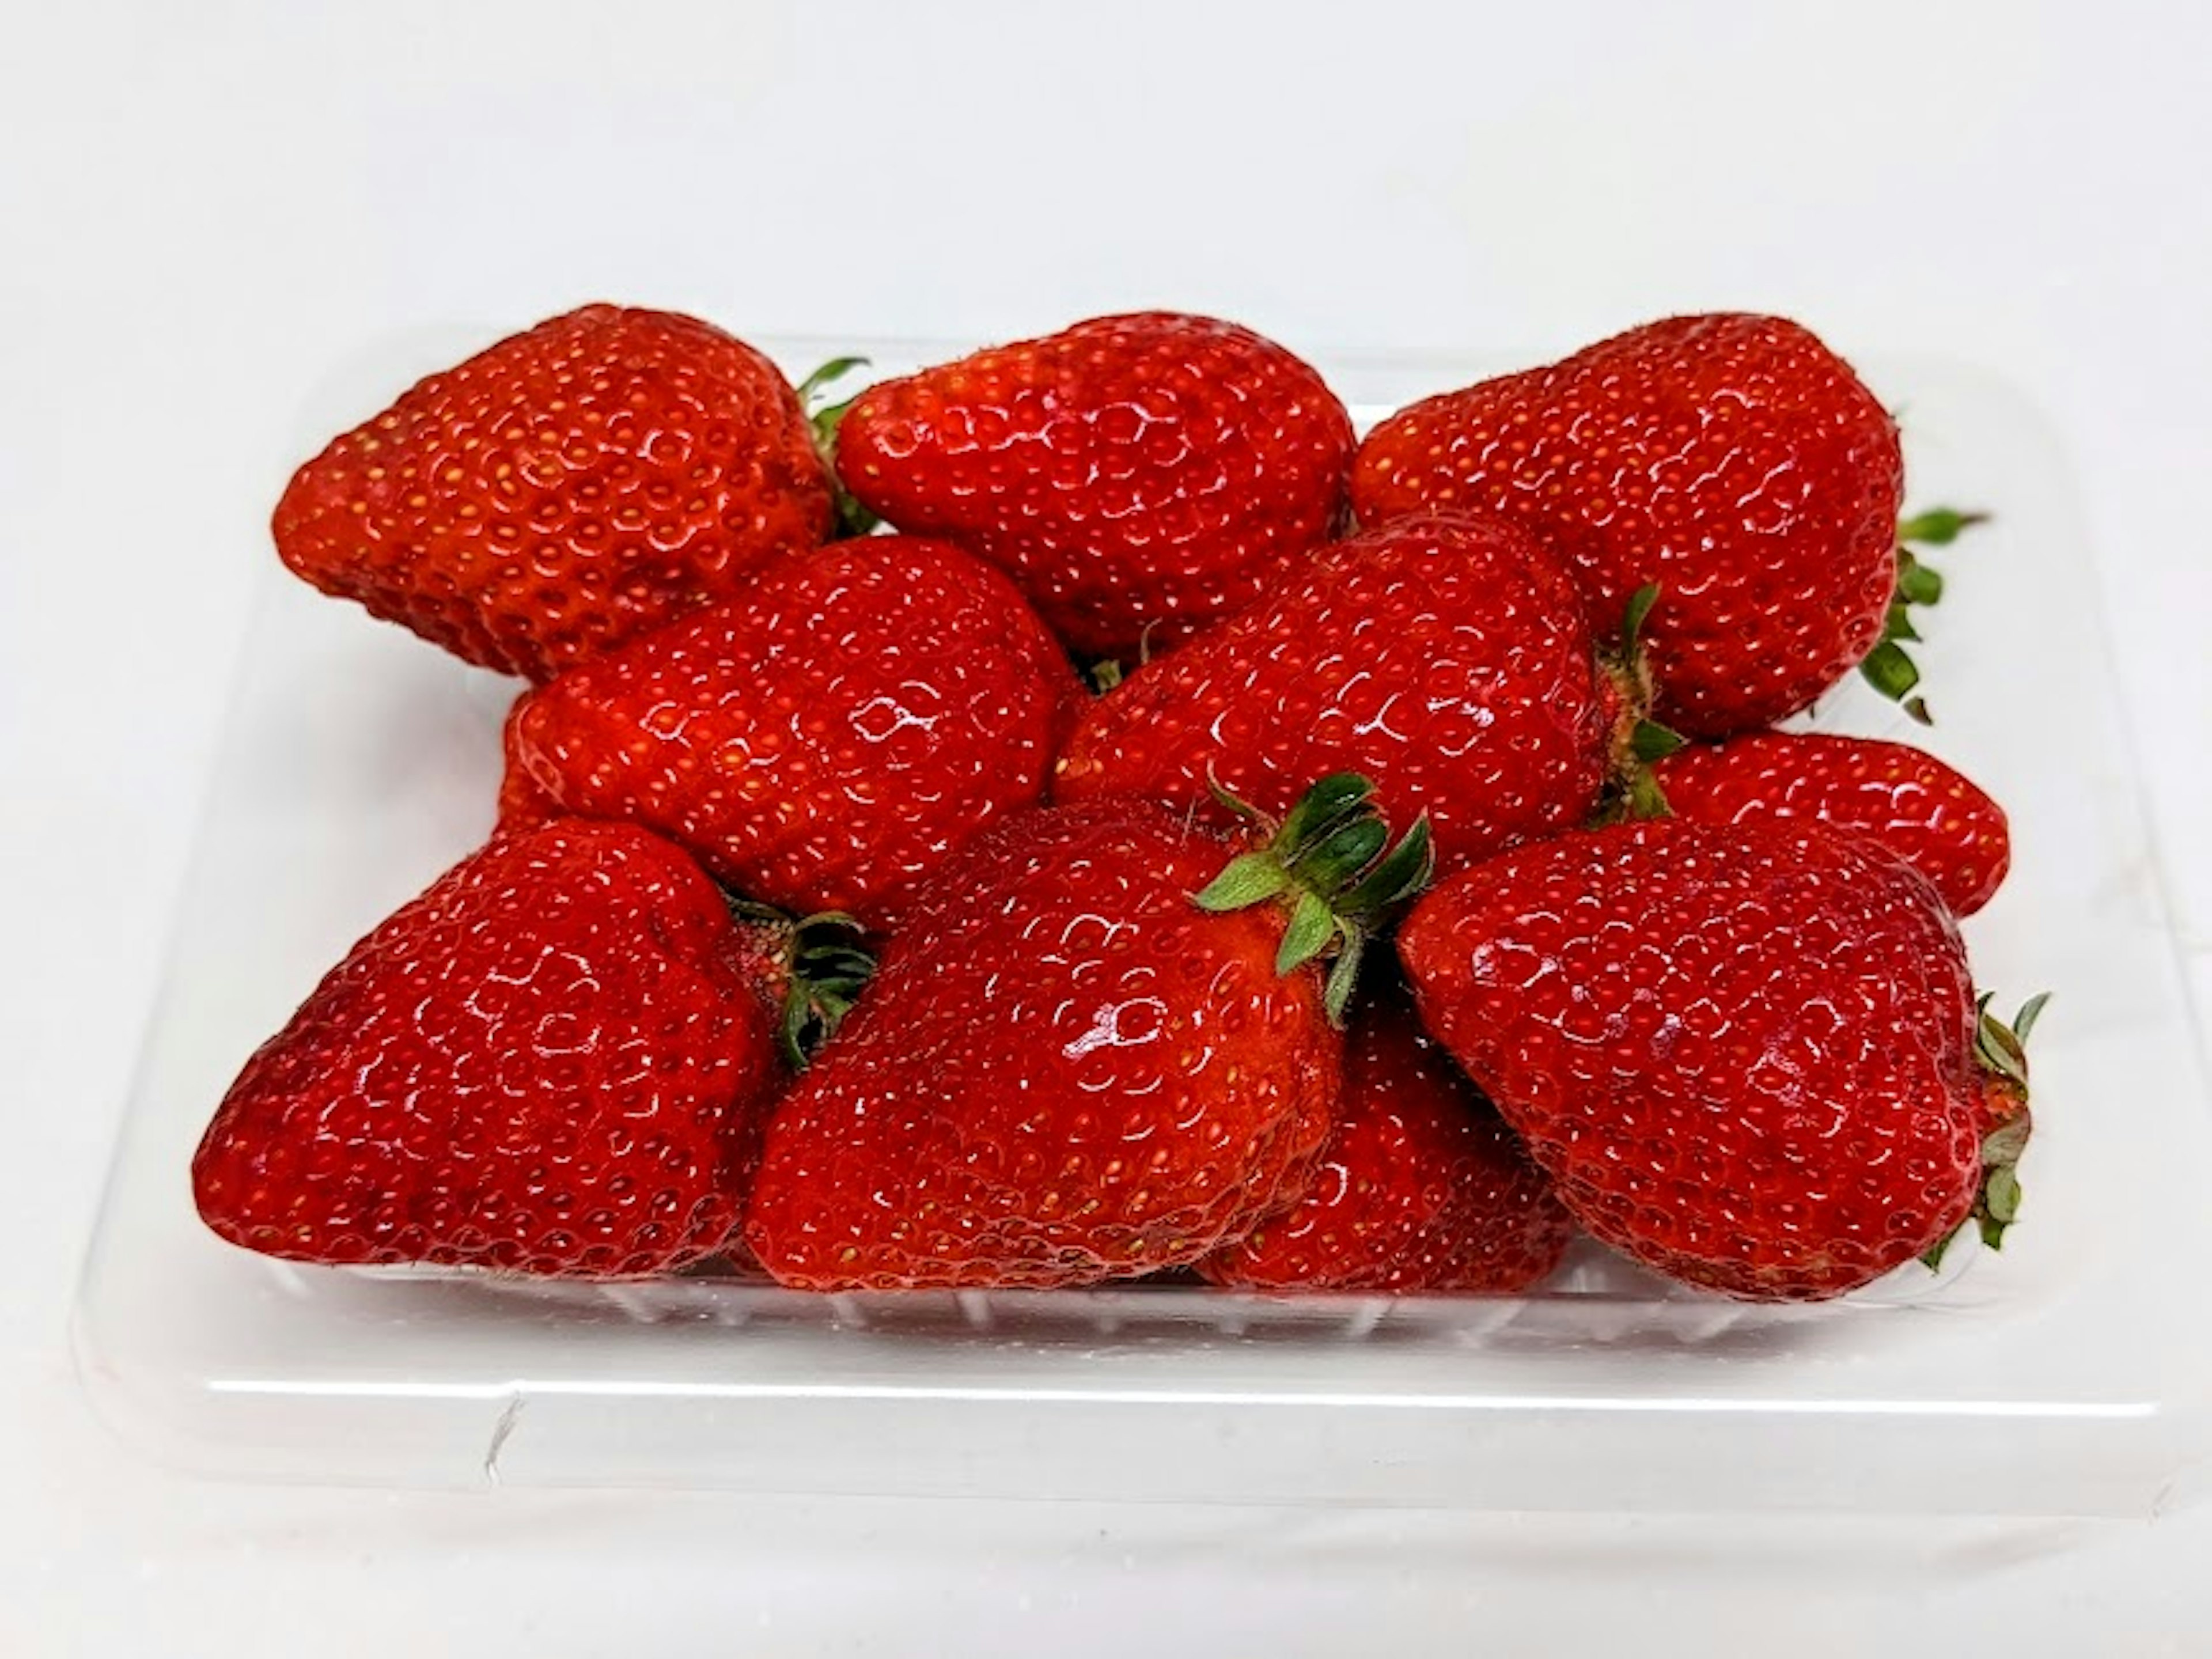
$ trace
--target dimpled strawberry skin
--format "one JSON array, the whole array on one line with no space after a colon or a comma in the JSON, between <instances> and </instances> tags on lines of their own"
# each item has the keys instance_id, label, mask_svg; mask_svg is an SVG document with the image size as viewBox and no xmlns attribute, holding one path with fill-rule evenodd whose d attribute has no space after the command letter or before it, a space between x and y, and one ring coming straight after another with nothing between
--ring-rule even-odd
<instances>
[{"instance_id":1,"label":"dimpled strawberry skin","mask_svg":"<svg viewBox=\"0 0 2212 1659\"><path fill-rule=\"evenodd\" d=\"M1342 1042L1322 1013L1320 980L1310 967L1279 977L1273 965L1285 926L1278 907L1209 915L1190 901L1236 849L1139 801L1112 800L1020 813L970 843L888 945L876 977L837 1036L769 1120L744 1235L764 1267L782 1283L812 1289L1078 1285L1197 1261L1304 1190L1328 1127L1340 1084Z\"/></svg>"},{"instance_id":2,"label":"dimpled strawberry skin","mask_svg":"<svg viewBox=\"0 0 2212 1659\"><path fill-rule=\"evenodd\" d=\"M1209 777L1260 810L1279 817L1316 776L1351 770L1374 779L1385 811L1399 823L1427 811L1443 872L1589 817L1607 778L1621 699L1598 664L1577 591L1564 567L1519 527L1485 514L1419 514L1332 546L1244 612L1133 674L1091 708L1061 752L1054 787L1060 800L1133 793L1225 824L1234 820L1211 793Z\"/></svg>"},{"instance_id":3,"label":"dimpled strawberry skin","mask_svg":"<svg viewBox=\"0 0 2212 1659\"><path fill-rule=\"evenodd\" d=\"M1143 645L1158 651L1252 600L1273 578L1334 534L1340 524L1353 432L1344 408L1311 368L1273 342L1236 325L1176 313L1146 313L1091 319L1054 336L994 349L868 389L848 410L837 431L837 473L857 499L903 531L949 537L1009 570L1060 637L1079 652L1133 657Z\"/></svg>"},{"instance_id":4,"label":"dimpled strawberry skin","mask_svg":"<svg viewBox=\"0 0 2212 1659\"><path fill-rule=\"evenodd\" d=\"M496 799L495 836L511 835L538 828L564 816L556 801L531 775L527 769L515 763L516 744L515 724L532 702L532 693L526 693L511 706L503 725L503 751L507 757Z\"/></svg>"},{"instance_id":5,"label":"dimpled strawberry skin","mask_svg":"<svg viewBox=\"0 0 2212 1659\"><path fill-rule=\"evenodd\" d=\"M1419 1026L1394 986L1389 1000L1358 1014L1346 1037L1344 1079L1337 1120L1312 1188L1293 1206L1200 1265L1200 1273L1219 1285L1347 1291L1510 1292L1531 1286L1555 1268L1573 1233L1571 1218L1504 1121Z\"/></svg>"},{"instance_id":6,"label":"dimpled strawberry skin","mask_svg":"<svg viewBox=\"0 0 2212 1659\"><path fill-rule=\"evenodd\" d=\"M383 413L340 437L294 475L271 525L283 562L324 592L355 600L471 662L537 680L738 588L764 561L820 544L830 526L830 488L795 393L764 356L708 324L674 313L595 305L548 320L414 386Z\"/></svg>"},{"instance_id":7,"label":"dimpled strawberry skin","mask_svg":"<svg viewBox=\"0 0 2212 1659\"><path fill-rule=\"evenodd\" d=\"M1675 815L1701 822L1723 824L1770 818L1810 818L1876 840L1929 878L1955 915L1964 917L1981 908L1996 892L2010 866L2010 843L2007 815L1985 792L1932 755L1903 744L1875 738L1820 733L1756 733L1710 746L1692 746L1657 763L1652 769Z\"/></svg>"},{"instance_id":8,"label":"dimpled strawberry skin","mask_svg":"<svg viewBox=\"0 0 2212 1659\"><path fill-rule=\"evenodd\" d=\"M875 922L894 915L969 836L1044 793L1055 749L1084 696L1066 657L1008 580L996 569L945 544L896 536L838 543L763 574L744 593L575 668L520 701L507 724L507 803L522 821L546 809L641 823L686 847L715 875L750 897L799 912L843 909Z\"/></svg>"},{"instance_id":9,"label":"dimpled strawberry skin","mask_svg":"<svg viewBox=\"0 0 2212 1659\"><path fill-rule=\"evenodd\" d=\"M1522 848L1432 890L1405 923L1398 943L1425 1022L1513 1124L1582 1225L1600 1239L1687 1282L1750 1299L1815 1299L1846 1291L1923 1253L1964 1220L1980 1175L1972 984L1954 924L1926 881L1875 844L1814 824L1778 822L1715 827L1664 818L1583 833Z\"/></svg>"},{"instance_id":10,"label":"dimpled strawberry skin","mask_svg":"<svg viewBox=\"0 0 2212 1659\"><path fill-rule=\"evenodd\" d=\"M567 821L496 841L459 865L364 939L246 1065L223 1099L192 1161L195 1200L206 1224L229 1242L269 1255L325 1263L466 1265L555 1276L623 1277L668 1272L713 1253L733 1227L757 1145L759 1106L781 1079L769 1004L776 973L758 937L734 927L720 893L683 853L637 829Z\"/></svg>"},{"instance_id":11,"label":"dimpled strawberry skin","mask_svg":"<svg viewBox=\"0 0 2212 1659\"><path fill-rule=\"evenodd\" d=\"M1880 639L1893 588L1904 467L1894 422L1847 365L1799 325L1768 316L1717 314L1673 319L1628 331L1552 365L1434 397L1389 416L1366 436L1355 465L1351 493L1360 523L1372 525L1425 507L1484 507L1523 521L1575 567L1601 628L1615 625L1630 595L1649 582L1662 589L1645 632L1663 720L1692 735L1715 737L1765 726L1802 709L1857 664Z\"/></svg>"}]
</instances>

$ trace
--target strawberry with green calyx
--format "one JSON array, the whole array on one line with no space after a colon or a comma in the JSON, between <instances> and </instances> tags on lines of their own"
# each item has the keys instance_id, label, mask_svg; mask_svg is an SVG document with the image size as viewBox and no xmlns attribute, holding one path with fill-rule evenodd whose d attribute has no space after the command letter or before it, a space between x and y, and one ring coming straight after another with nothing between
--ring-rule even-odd
<instances>
[{"instance_id":1,"label":"strawberry with green calyx","mask_svg":"<svg viewBox=\"0 0 2212 1659\"><path fill-rule=\"evenodd\" d=\"M1344 1039L1334 1021L1365 943L1426 872L1422 829L1390 850L1364 780L1328 779L1286 817L1267 844L1237 847L1146 802L1119 797L1022 812L985 832L940 872L888 945L866 996L770 1118L746 1216L744 1242L781 1283L815 1290L1085 1284L1198 1262L1303 1194L1337 1102Z\"/></svg>"},{"instance_id":2,"label":"strawberry with green calyx","mask_svg":"<svg viewBox=\"0 0 2212 1659\"><path fill-rule=\"evenodd\" d=\"M1970 969L1954 920L1926 879L1875 842L1808 821L1764 820L1712 826L1676 817L1625 823L1528 845L1443 882L1413 909L1396 940L1425 1024L1516 1129L1586 1231L1666 1274L1745 1299L1813 1300L1844 1293L1923 1254L1973 1213L1984 1179L1984 1097Z\"/></svg>"},{"instance_id":3,"label":"strawberry with green calyx","mask_svg":"<svg viewBox=\"0 0 2212 1659\"><path fill-rule=\"evenodd\" d=\"M790 1077L777 1052L778 1006L787 995L810 999L803 932L775 913L734 906L683 851L632 826L564 820L493 840L368 933L247 1063L221 1103L191 1163L193 1193L202 1218L223 1238L255 1252L316 1263L465 1265L556 1277L630 1277L675 1271L723 1249L751 1178L763 1109ZM849 970L835 994L850 1002Z\"/></svg>"},{"instance_id":4,"label":"strawberry with green calyx","mask_svg":"<svg viewBox=\"0 0 2212 1659\"><path fill-rule=\"evenodd\" d=\"M1944 585L1941 573L1917 556L1910 544L1944 546L1952 544L1965 529L1988 520L1988 514L1938 507L1906 518L1898 525L1895 586L1880 641L1860 665L1860 672L1870 685L1899 705L1920 725L1933 723L1925 700L1915 693L1920 680L1919 671L1905 646L1922 640L1911 613L1915 607L1931 607L1942 600Z\"/></svg>"},{"instance_id":5,"label":"strawberry with green calyx","mask_svg":"<svg viewBox=\"0 0 2212 1659\"><path fill-rule=\"evenodd\" d=\"M1768 726L1808 706L1875 647L1892 594L1904 464L1894 422L1847 364L1802 325L1778 317L1724 313L1668 319L1626 331L1555 363L1432 397L1389 416L1365 435L1354 462L1350 493L1359 523L1369 527L1423 508L1489 509L1528 527L1572 568L1590 605L1592 627L1608 628L1632 593L1646 581L1664 583L1669 601L1650 633L1663 720L1703 738Z\"/></svg>"},{"instance_id":6,"label":"strawberry with green calyx","mask_svg":"<svg viewBox=\"0 0 2212 1659\"><path fill-rule=\"evenodd\" d=\"M1216 790L1225 805L1257 825L1266 838L1261 846L1235 859L1193 899L1203 909L1218 913L1240 910L1270 898L1287 903L1291 915L1276 961L1276 973L1285 975L1318 957L1330 961L1323 1004L1333 1024L1341 1026L1366 945L1377 930L1378 921L1425 889L1434 870L1429 817L1422 813L1396 847L1387 851L1389 828L1373 811L1374 784L1361 775L1338 773L1316 783L1278 825L1225 791Z\"/></svg>"},{"instance_id":7,"label":"strawberry with green calyx","mask_svg":"<svg viewBox=\"0 0 2212 1659\"><path fill-rule=\"evenodd\" d=\"M1641 769L1634 751L1663 735L1638 730L1651 685L1635 628L1617 649L1600 646L1571 574L1534 536L1494 514L1468 512L1413 514L1323 548L1238 615L1134 670L1086 710L1060 752L1052 788L1059 801L1132 793L1226 827L1236 822L1211 786L1216 783L1268 814L1283 814L1314 776L1350 771L1373 780L1383 809L1401 820L1420 810L1432 823L1438 867L1448 873L1524 841L1580 825L1601 805L1610 776ZM1652 599L1644 595L1628 620L1639 626Z\"/></svg>"},{"instance_id":8,"label":"strawberry with green calyx","mask_svg":"<svg viewBox=\"0 0 2212 1659\"><path fill-rule=\"evenodd\" d=\"M860 921L842 912L823 912L795 920L777 910L732 895L727 901L734 920L755 929L771 942L771 955L781 971L778 1042L785 1061L795 1072L805 1070L823 1044L833 1036L875 969L876 958Z\"/></svg>"}]
</instances>

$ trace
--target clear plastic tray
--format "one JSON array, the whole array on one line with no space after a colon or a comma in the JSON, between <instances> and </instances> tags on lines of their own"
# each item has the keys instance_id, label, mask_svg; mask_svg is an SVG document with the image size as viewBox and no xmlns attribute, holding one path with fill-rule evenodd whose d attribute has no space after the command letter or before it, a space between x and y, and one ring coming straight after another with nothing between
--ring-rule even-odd
<instances>
[{"instance_id":1,"label":"clear plastic tray","mask_svg":"<svg viewBox=\"0 0 2212 1659\"><path fill-rule=\"evenodd\" d=\"M2098 617L2092 551L2051 434L2001 381L1954 364L1869 364L1906 428L1913 504L1974 503L2000 516L1939 560L1951 583L1921 654L1939 726L1923 734L1854 682L1816 714L1818 726L1912 736L1960 763L2010 806L2017 853L2008 887L1967 929L1980 979L2005 1005L2044 987L2057 994L2033 1041L2038 1133L2024 1169L2027 1207L2001 1258L1958 1249L1940 1279L1914 1267L1844 1302L1810 1309L1747 1307L1668 1288L1587 1246L1544 1292L1520 1298L1274 1297L1194 1288L830 1297L704 1281L598 1287L304 1268L257 1258L216 1241L192 1214L187 1161L207 1115L240 1064L351 942L481 838L491 819L501 714L514 689L270 570L77 1310L80 1364L102 1414L163 1460L228 1476L418 1485L491 1482L1517 1508L2146 1512L2212 1449L2212 1341L2197 1330L2206 1236L2188 1173L2208 1166L2208 1092ZM1411 359L1321 363L1365 416L1497 368L1496 362ZM386 393L390 364L318 399L301 444ZM912 343L874 349L884 373L951 353ZM794 369L835 350L777 352Z\"/></svg>"}]
</instances>

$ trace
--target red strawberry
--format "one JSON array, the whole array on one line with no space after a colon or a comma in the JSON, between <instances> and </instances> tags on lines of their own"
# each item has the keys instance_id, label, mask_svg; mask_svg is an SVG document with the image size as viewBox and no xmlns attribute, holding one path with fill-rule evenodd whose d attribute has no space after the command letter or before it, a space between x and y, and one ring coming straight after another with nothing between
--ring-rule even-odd
<instances>
[{"instance_id":1,"label":"red strawberry","mask_svg":"<svg viewBox=\"0 0 2212 1659\"><path fill-rule=\"evenodd\" d=\"M1391 1291L1440 1291L1509 1292L1534 1285L1555 1267L1573 1231L1569 1216L1511 1133L1394 996L1363 1010L1350 1027L1338 1115L1316 1182L1302 1200L1200 1265L1206 1278L1221 1285Z\"/></svg>"},{"instance_id":2,"label":"red strawberry","mask_svg":"<svg viewBox=\"0 0 2212 1659\"><path fill-rule=\"evenodd\" d=\"M979 837L927 893L844 1030L771 1117L744 1236L765 1267L783 1283L811 1289L1081 1284L1196 1261L1246 1232L1310 1182L1337 1096L1342 1044L1325 1011L1340 1004L1370 914L1419 883L1425 864L1419 831L1386 858L1359 780L1327 780L1285 823L1277 843L1223 864L1234 848L1145 803L1121 799L1021 813ZM1346 945L1327 988L1314 961L1334 933Z\"/></svg>"},{"instance_id":3,"label":"red strawberry","mask_svg":"<svg viewBox=\"0 0 2212 1659\"><path fill-rule=\"evenodd\" d=\"M195 1198L206 1224L230 1242L270 1255L318 1262L465 1264L540 1274L605 1277L662 1273L712 1254L732 1230L757 1150L758 1108L781 1080L773 1008L785 973L778 940L764 929L736 926L720 891L683 853L640 830L566 821L494 842L463 861L356 945L274 1038L260 1047L226 1095L192 1161Z\"/></svg>"},{"instance_id":4,"label":"red strawberry","mask_svg":"<svg viewBox=\"0 0 2212 1659\"><path fill-rule=\"evenodd\" d=\"M532 698L527 692L510 707L504 726L503 748L508 758L497 795L495 834L510 835L535 829L564 816L556 801L522 768L512 763L515 749L514 724Z\"/></svg>"},{"instance_id":5,"label":"red strawberry","mask_svg":"<svg viewBox=\"0 0 2212 1659\"><path fill-rule=\"evenodd\" d=\"M1663 818L1574 835L1519 849L1437 888L1401 930L1400 948L1425 1022L1519 1131L1577 1219L1597 1237L1679 1279L1750 1299L1813 1299L1848 1291L1938 1245L1975 1209L1983 1170L1974 1004L1966 956L1951 917L1924 879L1875 844L1812 823L1769 821L1719 827Z\"/></svg>"},{"instance_id":6,"label":"red strawberry","mask_svg":"<svg viewBox=\"0 0 2212 1659\"><path fill-rule=\"evenodd\" d=\"M537 680L738 589L768 559L818 544L830 528L831 495L805 412L780 372L757 351L707 324L673 313L594 305L544 322L414 386L383 413L337 440L295 475L276 511L272 531L283 562L323 592L356 600L471 662Z\"/></svg>"},{"instance_id":7,"label":"red strawberry","mask_svg":"<svg viewBox=\"0 0 2212 1659\"><path fill-rule=\"evenodd\" d=\"M1065 656L1005 575L950 546L904 537L873 537L836 544L762 574L741 597L681 620L568 672L521 700L507 721L506 807L523 820L544 810L640 822L685 846L714 873L750 896L796 911L848 910L879 921L913 896L957 847L983 826L1042 795L1058 738L1073 718L1083 693Z\"/></svg>"},{"instance_id":8,"label":"red strawberry","mask_svg":"<svg viewBox=\"0 0 2212 1659\"><path fill-rule=\"evenodd\" d=\"M1803 708L1856 665L1881 641L1893 588L1903 465L1894 423L1849 367L1801 325L1772 317L1726 314L1679 318L1635 329L1552 365L1430 398L1390 416L1366 436L1354 467L1352 499L1362 523L1375 524L1422 507L1483 507L1518 518L1568 559L1581 578L1598 625L1608 627L1636 589L1656 583L1663 594L1649 633L1662 720L1695 736L1717 736L1767 726Z\"/></svg>"},{"instance_id":9,"label":"red strawberry","mask_svg":"<svg viewBox=\"0 0 2212 1659\"><path fill-rule=\"evenodd\" d=\"M1388 810L1424 810L1432 820L1439 866L1449 872L1522 841L1583 823L1624 755L1639 692L1630 671L1602 665L1575 585L1563 566L1522 530L1487 514L1463 514L1412 517L1332 546L1240 615L1132 674L1091 708L1064 748L1054 787L1061 801L1129 793L1228 821L1209 792L1217 783L1267 811L1283 811L1306 780L1334 770L1355 770L1375 780Z\"/></svg>"},{"instance_id":10,"label":"red strawberry","mask_svg":"<svg viewBox=\"0 0 2212 1659\"><path fill-rule=\"evenodd\" d=\"M1672 811L1679 817L1713 824L1775 818L1812 818L1876 840L1926 876L1959 917L1978 911L1994 895L2009 867L2008 820L2001 807L1981 789L1935 757L1905 744L1875 738L1823 734L1765 732L1735 738L1717 746L1687 748L1658 762L1652 769Z\"/></svg>"},{"instance_id":11,"label":"red strawberry","mask_svg":"<svg viewBox=\"0 0 2212 1659\"><path fill-rule=\"evenodd\" d=\"M1250 601L1277 575L1336 531L1353 437L1346 410L1310 367L1273 343L1236 325L1169 313L1097 318L1048 337L995 349L869 389L852 404L836 434L838 477L859 501L903 531L951 537L1008 569L1063 640L1085 653L1127 656L1178 640Z\"/></svg>"}]
</instances>

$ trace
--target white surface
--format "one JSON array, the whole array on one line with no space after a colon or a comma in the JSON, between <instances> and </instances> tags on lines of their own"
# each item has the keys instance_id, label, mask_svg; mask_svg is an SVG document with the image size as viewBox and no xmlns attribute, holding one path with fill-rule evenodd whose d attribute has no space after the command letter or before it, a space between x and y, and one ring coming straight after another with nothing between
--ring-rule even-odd
<instances>
[{"instance_id":1,"label":"white surface","mask_svg":"<svg viewBox=\"0 0 2212 1659\"><path fill-rule=\"evenodd\" d=\"M472 317L517 322L598 295L693 307L747 332L1003 334L1132 302L1231 312L1297 344L1564 347L1668 309L1752 304L1799 313L1849 352L1937 349L2001 367L2040 400L2072 445L2186 925L2212 945L2212 860L2196 849L2212 793L2203 765L2212 689L2200 477L2212 434L2205 63L2212 14L2155 5L1562 8L1276 7L1259 33L1240 9L1124 4L1092 28L1072 8L416 6L16 9L0 71L0 757L9 1153L0 1163L9 1312L0 1346L0 1651L35 1655L738 1650L751 1653L1242 1651L1728 1652L1783 1639L1794 1652L2198 1653L2212 1609L2212 1503L2187 1503L2153 1526L1457 1519L495 1493L460 1498L221 1488L170 1479L110 1443L78 1404L64 1346L64 1312L141 1023L271 501L301 424L360 412L316 406L317 386L363 341Z\"/></svg>"}]
</instances>

